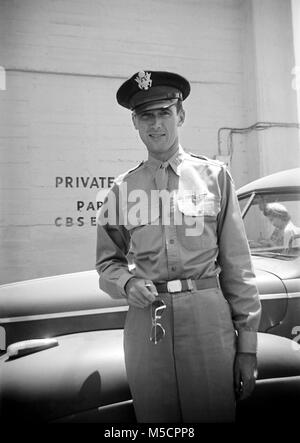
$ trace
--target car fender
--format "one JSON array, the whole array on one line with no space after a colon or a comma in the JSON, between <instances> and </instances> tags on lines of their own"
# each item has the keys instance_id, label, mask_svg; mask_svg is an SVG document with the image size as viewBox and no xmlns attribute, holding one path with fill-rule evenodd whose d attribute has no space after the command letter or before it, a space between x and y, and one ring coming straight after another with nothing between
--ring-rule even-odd
<instances>
[{"instance_id":1,"label":"car fender","mask_svg":"<svg viewBox=\"0 0 300 443\"><path fill-rule=\"evenodd\" d=\"M12 417L30 420L47 421L126 401L132 400L127 382L123 352L123 330L112 330L110 331L96 331L69 335L57 337L58 346L14 359L9 359L7 353L0 358L0 398L1 410L0 415L3 419Z\"/></svg>"}]
</instances>

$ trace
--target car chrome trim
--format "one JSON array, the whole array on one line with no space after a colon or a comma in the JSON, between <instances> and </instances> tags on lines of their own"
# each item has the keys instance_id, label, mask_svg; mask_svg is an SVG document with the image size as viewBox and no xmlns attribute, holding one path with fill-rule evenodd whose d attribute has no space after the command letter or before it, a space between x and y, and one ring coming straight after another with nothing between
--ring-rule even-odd
<instances>
[{"instance_id":1,"label":"car chrome trim","mask_svg":"<svg viewBox=\"0 0 300 443\"><path fill-rule=\"evenodd\" d=\"M288 298L300 298L300 292L296 292L294 293L290 293L288 294Z\"/></svg>"},{"instance_id":2,"label":"car chrome trim","mask_svg":"<svg viewBox=\"0 0 300 443\"><path fill-rule=\"evenodd\" d=\"M96 411L100 414L103 412L107 413L111 410L124 407L129 409L129 408L133 410L133 400L131 399L127 399L129 400L125 400L105 405L97 406L94 408L90 410L78 411L73 412L71 415L66 415L60 418L55 418L49 421L50 425L52 423L78 423L77 418L83 417L88 413L92 411ZM80 421L80 423L84 423L89 421Z\"/></svg>"},{"instance_id":3,"label":"car chrome trim","mask_svg":"<svg viewBox=\"0 0 300 443\"><path fill-rule=\"evenodd\" d=\"M116 306L118 307L104 308L94 309L82 310L66 312L61 312L46 314L39 314L28 316L21 316L6 318L0 318L0 324L7 323L11 323L42 320L57 318L74 317L88 315L104 314L109 313L118 312L124 312L128 310L128 306Z\"/></svg>"},{"instance_id":4,"label":"car chrome trim","mask_svg":"<svg viewBox=\"0 0 300 443\"><path fill-rule=\"evenodd\" d=\"M259 295L260 299L263 300L283 299L296 298L300 298L300 292L294 292L296 293L292 293L286 294L287 293L271 294L265 294Z\"/></svg>"},{"instance_id":5,"label":"car chrome trim","mask_svg":"<svg viewBox=\"0 0 300 443\"><path fill-rule=\"evenodd\" d=\"M265 294L259 295L259 296L261 300L265 300L282 299L287 299L288 297L289 296L285 293L280 293L278 294Z\"/></svg>"},{"instance_id":6,"label":"car chrome trim","mask_svg":"<svg viewBox=\"0 0 300 443\"><path fill-rule=\"evenodd\" d=\"M127 400L110 404L106 405L100 406L97 408L100 412L101 411L108 409L111 409L117 406L123 406L132 405L134 400L130 399L128 400Z\"/></svg>"},{"instance_id":7,"label":"car chrome trim","mask_svg":"<svg viewBox=\"0 0 300 443\"><path fill-rule=\"evenodd\" d=\"M53 347L58 346L58 340L55 338L46 338L42 339L36 339L20 341L12 344L8 346L7 351L7 355L11 358L15 358L24 356L33 353L46 349Z\"/></svg>"}]
</instances>

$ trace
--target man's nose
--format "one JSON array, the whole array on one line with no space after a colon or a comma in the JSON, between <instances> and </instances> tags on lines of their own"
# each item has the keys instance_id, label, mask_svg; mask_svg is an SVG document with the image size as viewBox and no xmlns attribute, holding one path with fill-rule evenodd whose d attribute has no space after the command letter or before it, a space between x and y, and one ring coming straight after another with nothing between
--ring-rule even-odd
<instances>
[{"instance_id":1,"label":"man's nose","mask_svg":"<svg viewBox=\"0 0 300 443\"><path fill-rule=\"evenodd\" d=\"M152 128L157 129L161 127L161 122L162 124L160 116L158 116L154 115L152 119L151 124Z\"/></svg>"}]
</instances>

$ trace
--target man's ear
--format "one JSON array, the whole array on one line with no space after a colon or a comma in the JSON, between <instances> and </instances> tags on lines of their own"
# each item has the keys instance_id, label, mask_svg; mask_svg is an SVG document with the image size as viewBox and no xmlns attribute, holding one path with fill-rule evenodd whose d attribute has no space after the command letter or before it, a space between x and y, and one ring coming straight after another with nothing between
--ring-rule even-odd
<instances>
[{"instance_id":1,"label":"man's ear","mask_svg":"<svg viewBox=\"0 0 300 443\"><path fill-rule=\"evenodd\" d=\"M178 118L179 116L178 123L178 127L182 126L185 120L185 113L184 109L182 109L179 111Z\"/></svg>"},{"instance_id":2,"label":"man's ear","mask_svg":"<svg viewBox=\"0 0 300 443\"><path fill-rule=\"evenodd\" d=\"M134 126L137 131L138 129L137 117L134 111L132 114L132 121Z\"/></svg>"}]
</instances>

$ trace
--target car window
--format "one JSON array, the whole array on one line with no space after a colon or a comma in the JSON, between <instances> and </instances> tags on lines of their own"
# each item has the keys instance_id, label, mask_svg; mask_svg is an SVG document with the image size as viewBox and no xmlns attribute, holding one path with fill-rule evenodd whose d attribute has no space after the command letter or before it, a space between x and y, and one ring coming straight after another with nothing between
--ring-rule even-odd
<instances>
[{"instance_id":1,"label":"car window","mask_svg":"<svg viewBox=\"0 0 300 443\"><path fill-rule=\"evenodd\" d=\"M252 194L250 197L248 196L244 198L239 200L239 201L240 208L242 215L246 207L250 202L252 198Z\"/></svg>"},{"instance_id":2,"label":"car window","mask_svg":"<svg viewBox=\"0 0 300 443\"><path fill-rule=\"evenodd\" d=\"M256 193L248 209L244 215L244 222L249 243L252 254L261 255L272 255L282 259L292 259L300 255L300 193L295 192L291 193L285 193L272 193L264 194ZM249 197L240 199L241 210L243 209L249 201Z\"/></svg>"}]
</instances>

